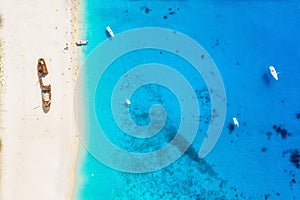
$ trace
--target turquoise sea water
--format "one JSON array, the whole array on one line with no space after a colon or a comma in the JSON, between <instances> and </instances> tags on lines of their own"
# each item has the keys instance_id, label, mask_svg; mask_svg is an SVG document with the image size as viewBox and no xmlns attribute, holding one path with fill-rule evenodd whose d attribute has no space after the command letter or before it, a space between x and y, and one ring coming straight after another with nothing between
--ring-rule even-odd
<instances>
[{"instance_id":1,"label":"turquoise sea water","mask_svg":"<svg viewBox=\"0 0 300 200\"><path fill-rule=\"evenodd\" d=\"M299 89L300 75L300 4L296 1L200 1L196 0L176 1L131 1L85 0L85 12L83 34L90 44L81 48L86 59L98 45L108 39L105 28L108 24L116 34L132 29L146 27L158 27L172 29L189 36L203 46L213 59L223 79L227 97L226 118L222 133L216 145L206 158L202 159L196 157L207 129L211 110L211 97L203 79L186 61L178 56L166 51L154 49L137 50L122 56L111 63L99 81L95 94L89 85L84 86L87 94L95 95L96 117L107 136L113 143L128 151L149 152L167 145L174 136L179 126L181 112L179 108L181 103L170 89L156 84L147 84L135 91L130 99L132 103L129 107L130 116L137 125L146 126L150 121L148 108L155 104L161 104L169 115L165 125L156 136L146 139L134 138L121 131L114 119L111 110L111 97L114 87L122 76L137 65L156 62L167 65L177 70L189 81L196 93L201 113L197 135L192 145L184 155L175 162L164 168L150 173L127 173L112 169L98 161L82 147L77 169L76 192L76 199L98 200L121 199L270 199L300 199L300 93ZM279 80L275 81L267 68L273 64L279 73ZM98 66L95 62L95 68L87 72L86 77L93 79ZM234 128L232 120L233 116L238 118L240 126ZM89 123L91 114L88 113L84 121ZM93 124L89 126L88 131L94 131ZM105 59L100 56L98 62Z\"/></svg>"}]
</instances>

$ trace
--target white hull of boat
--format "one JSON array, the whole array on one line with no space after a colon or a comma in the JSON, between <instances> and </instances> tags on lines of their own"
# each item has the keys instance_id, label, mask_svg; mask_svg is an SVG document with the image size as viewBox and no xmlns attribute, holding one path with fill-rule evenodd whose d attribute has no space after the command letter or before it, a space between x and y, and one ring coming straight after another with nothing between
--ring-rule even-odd
<instances>
[{"instance_id":1,"label":"white hull of boat","mask_svg":"<svg viewBox=\"0 0 300 200\"><path fill-rule=\"evenodd\" d=\"M76 41L76 45L78 46L81 45L87 45L88 44L88 40L80 40Z\"/></svg>"},{"instance_id":2,"label":"white hull of boat","mask_svg":"<svg viewBox=\"0 0 300 200\"><path fill-rule=\"evenodd\" d=\"M269 69L271 74L275 80L278 80L278 72L277 74L276 70L274 66L270 66Z\"/></svg>"},{"instance_id":3,"label":"white hull of boat","mask_svg":"<svg viewBox=\"0 0 300 200\"><path fill-rule=\"evenodd\" d=\"M233 121L235 126L239 127L239 123L236 117L233 117Z\"/></svg>"},{"instance_id":4,"label":"white hull of boat","mask_svg":"<svg viewBox=\"0 0 300 200\"><path fill-rule=\"evenodd\" d=\"M106 30L112 38L113 37L115 36L112 30L108 25L106 28Z\"/></svg>"},{"instance_id":5,"label":"white hull of boat","mask_svg":"<svg viewBox=\"0 0 300 200\"><path fill-rule=\"evenodd\" d=\"M129 105L131 104L131 101L129 99L125 99L126 104Z\"/></svg>"}]
</instances>

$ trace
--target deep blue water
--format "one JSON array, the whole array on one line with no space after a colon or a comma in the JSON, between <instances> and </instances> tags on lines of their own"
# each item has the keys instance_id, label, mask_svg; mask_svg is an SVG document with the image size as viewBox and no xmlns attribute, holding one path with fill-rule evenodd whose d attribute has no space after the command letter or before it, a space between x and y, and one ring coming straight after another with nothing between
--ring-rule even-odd
<instances>
[{"instance_id":1,"label":"deep blue water","mask_svg":"<svg viewBox=\"0 0 300 200\"><path fill-rule=\"evenodd\" d=\"M205 48L217 66L224 83L227 101L225 124L221 136L212 151L203 160L197 157L204 135L207 130L211 111L211 99L208 88L200 74L197 73L191 65L179 56L159 49L144 49L130 52L111 62L99 81L95 92L89 85L84 85L87 95L95 96L96 117L106 135L113 143L126 150L136 152L149 152L167 145L177 132L181 114L179 101L169 88L155 84L147 84L136 90L130 98L132 103L128 108L130 116L135 123L141 126L147 125L150 121L148 109L155 104L163 105L168 115L165 125L156 136L146 139L130 137L118 127L111 111L112 92L119 79L137 65L149 63L160 63L176 69L190 82L196 94L201 114L196 138L186 153L175 162L164 168L153 172L136 174L123 172L109 168L98 161L82 147L77 167L76 198L85 200L112 199L281 199L300 199L300 93L299 89L300 75L300 4L296 1L203 1L193 0L171 1L130 1L86 0L85 10L84 25L82 29L84 37L89 40L89 45L80 48L87 59L97 46L108 39L105 28L108 24L116 35L131 29L147 27L159 27L175 30L192 38ZM279 81L274 80L267 68L273 64L279 73ZM96 62L94 68L84 73L88 80L96 77L97 64ZM233 116L238 118L240 126L231 130ZM91 114L87 113L85 122L89 123ZM95 124L91 124L87 130L93 132ZM105 59L100 56L98 62Z\"/></svg>"}]
</instances>

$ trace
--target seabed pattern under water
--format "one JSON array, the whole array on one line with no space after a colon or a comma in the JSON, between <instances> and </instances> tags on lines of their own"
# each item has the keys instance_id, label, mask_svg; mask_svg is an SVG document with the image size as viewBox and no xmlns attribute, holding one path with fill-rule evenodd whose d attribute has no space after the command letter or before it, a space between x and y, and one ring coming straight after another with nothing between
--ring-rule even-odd
<instances>
[{"instance_id":1,"label":"seabed pattern under water","mask_svg":"<svg viewBox=\"0 0 300 200\"><path fill-rule=\"evenodd\" d=\"M107 167L97 161L82 148L82 159L79 164L77 184L82 186L77 189L77 199L199 199L203 200L220 199L300 199L300 94L299 90L300 72L300 40L298 36L300 31L300 4L296 1L199 1L195 0L185 1L104 1L86 0L84 33L89 41L89 45L81 49L87 57L92 49L107 38L105 28L108 24L116 34L130 29L153 26L173 29L190 36L202 45L214 60L221 74L226 88L227 102L227 117L221 137L212 152L204 159L199 159L197 155L201 142L201 137L206 131L210 115L210 95L201 77L194 76L193 71L181 69L191 82L195 89L201 110L201 116L198 135L189 149L181 158L169 166L158 171L142 174L135 174L120 172ZM167 143L176 132L180 115L176 110L178 103L167 88L147 84L134 94L131 101L144 103L130 105L131 116L137 124L144 125L149 122L148 109L151 104L156 103L163 105L168 111L169 117L165 127L153 140L144 141L122 134L118 136L114 134L108 135L113 142L129 150L151 151ZM139 51L116 60L105 73L96 94L99 103L96 107L98 119L103 122L108 130L116 126L110 116L109 105L110 91L119 77L136 64L146 63L155 57L156 62L185 68L188 64L176 65L182 61L171 59L167 52L153 50L144 52ZM268 65L275 65L280 72L278 81L274 80L268 70ZM241 127L235 127L231 117L237 117Z\"/></svg>"}]
</instances>

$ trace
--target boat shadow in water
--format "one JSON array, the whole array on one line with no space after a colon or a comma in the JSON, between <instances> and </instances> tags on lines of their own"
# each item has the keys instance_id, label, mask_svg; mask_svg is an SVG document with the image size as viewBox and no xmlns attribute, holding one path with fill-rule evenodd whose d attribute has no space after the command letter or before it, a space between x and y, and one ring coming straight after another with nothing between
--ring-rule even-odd
<instances>
[{"instance_id":1,"label":"boat shadow in water","mask_svg":"<svg viewBox=\"0 0 300 200\"><path fill-rule=\"evenodd\" d=\"M185 147L188 146L189 141L188 143L187 139L179 134L177 135L177 139L170 142L173 145L182 153L188 157L190 161L197 163L196 165L199 171L203 174L207 174L213 177L217 177L217 173L215 171L212 167L212 166L207 163L205 159L201 158L199 158L198 153L198 152L193 146L193 144L189 146L189 147L186 151ZM175 134L171 132L171 134L168 134L166 138L169 142L171 138L169 138L175 135ZM176 131L176 128L175 127L171 127L170 130L175 131Z\"/></svg>"},{"instance_id":2,"label":"boat shadow in water","mask_svg":"<svg viewBox=\"0 0 300 200\"><path fill-rule=\"evenodd\" d=\"M109 32L105 30L105 34L107 38L111 39L111 35L108 33Z\"/></svg>"},{"instance_id":3,"label":"boat shadow in water","mask_svg":"<svg viewBox=\"0 0 300 200\"><path fill-rule=\"evenodd\" d=\"M267 74L268 73L264 73L262 76L263 82L264 80L265 85L270 86L270 80Z\"/></svg>"}]
</instances>

